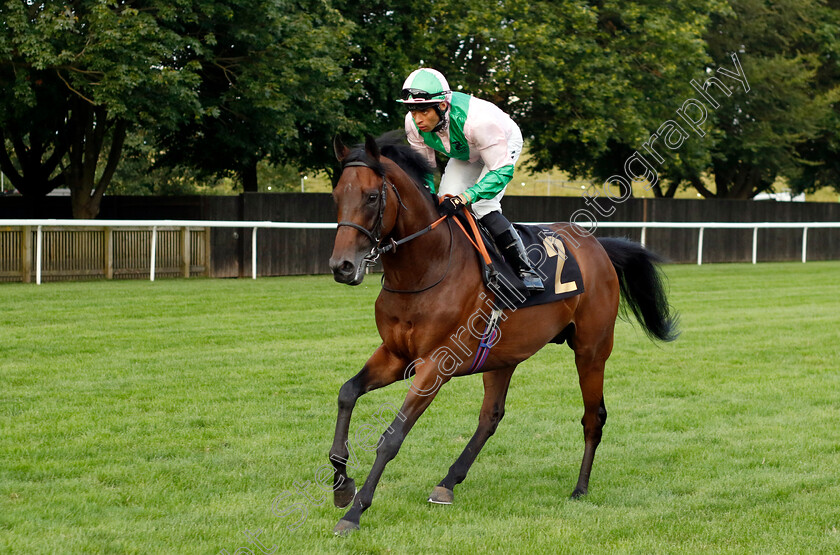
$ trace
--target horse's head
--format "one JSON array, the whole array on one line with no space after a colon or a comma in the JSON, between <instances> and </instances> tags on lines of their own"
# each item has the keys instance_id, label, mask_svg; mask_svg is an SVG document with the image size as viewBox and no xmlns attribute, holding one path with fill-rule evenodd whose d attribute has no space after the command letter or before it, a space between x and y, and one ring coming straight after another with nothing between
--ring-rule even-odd
<instances>
[{"instance_id":1,"label":"horse's head","mask_svg":"<svg viewBox=\"0 0 840 555\"><path fill-rule=\"evenodd\" d=\"M375 140L368 135L364 150L350 151L337 136L333 142L337 159L342 165L342 172L332 194L337 207L339 224L332 254L329 263L336 281L357 286L363 281L366 264L366 257L378 244L381 239L390 233L396 220L397 202L392 197L392 202L388 202L388 184L380 158L380 150Z\"/></svg>"}]
</instances>

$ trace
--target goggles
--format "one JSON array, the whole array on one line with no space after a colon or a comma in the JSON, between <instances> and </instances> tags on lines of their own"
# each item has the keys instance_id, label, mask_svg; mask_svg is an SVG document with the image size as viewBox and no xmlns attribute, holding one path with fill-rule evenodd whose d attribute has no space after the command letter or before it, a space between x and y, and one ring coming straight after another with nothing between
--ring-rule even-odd
<instances>
[{"instance_id":1,"label":"goggles","mask_svg":"<svg viewBox=\"0 0 840 555\"><path fill-rule=\"evenodd\" d=\"M421 89L411 88L407 88L401 90L401 97L403 101L411 101L415 102L420 101L441 101L445 99L445 95L451 91L443 91L432 93Z\"/></svg>"}]
</instances>

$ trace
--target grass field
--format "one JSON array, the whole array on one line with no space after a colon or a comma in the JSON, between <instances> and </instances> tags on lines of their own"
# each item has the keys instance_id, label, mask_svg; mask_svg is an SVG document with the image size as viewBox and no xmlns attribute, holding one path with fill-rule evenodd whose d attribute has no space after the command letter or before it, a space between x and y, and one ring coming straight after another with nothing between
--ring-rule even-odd
<instances>
[{"instance_id":1,"label":"grass field","mask_svg":"<svg viewBox=\"0 0 840 555\"><path fill-rule=\"evenodd\" d=\"M339 285L326 276L246 280L188 280L0 285L0 553L219 553L250 545L242 532L263 529L258 539L284 553L839 553L840 543L840 262L744 265L667 266L672 300L682 317L683 336L673 344L653 345L637 327L622 322L607 370L605 393L609 417L586 499L569 501L582 457L581 401L571 353L566 346L549 346L519 367L512 384L505 419L478 459L451 506L430 505L425 500L474 431L482 393L480 377L456 378L443 389L386 471L360 531L348 538L333 537L332 528L344 512L295 494L283 503L298 502L307 519L292 531L286 526L298 518L278 518L271 511L274 498L312 479L326 461L333 434L338 388L358 370L378 343L372 315L379 280L369 279L357 289ZM401 404L406 384L398 383L360 399L353 425L365 424L382 403ZM361 485L375 454L359 451L362 469L351 474Z\"/></svg>"}]
</instances>

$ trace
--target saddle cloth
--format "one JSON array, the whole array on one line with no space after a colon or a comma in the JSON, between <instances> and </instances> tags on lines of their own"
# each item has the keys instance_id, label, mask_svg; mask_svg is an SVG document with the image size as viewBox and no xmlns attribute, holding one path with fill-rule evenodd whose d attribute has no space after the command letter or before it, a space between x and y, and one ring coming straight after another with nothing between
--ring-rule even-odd
<instances>
[{"instance_id":1,"label":"saddle cloth","mask_svg":"<svg viewBox=\"0 0 840 555\"><path fill-rule=\"evenodd\" d=\"M485 284L496 293L496 305L503 309L515 309L555 302L584 292L583 281L578 263L566 247L564 239L546 226L514 224L524 244L533 268L544 282L545 288L543 292L528 292L517 273L506 261L485 228L479 225L479 229L492 262L493 269L488 268L480 255L476 253L482 265Z\"/></svg>"}]
</instances>

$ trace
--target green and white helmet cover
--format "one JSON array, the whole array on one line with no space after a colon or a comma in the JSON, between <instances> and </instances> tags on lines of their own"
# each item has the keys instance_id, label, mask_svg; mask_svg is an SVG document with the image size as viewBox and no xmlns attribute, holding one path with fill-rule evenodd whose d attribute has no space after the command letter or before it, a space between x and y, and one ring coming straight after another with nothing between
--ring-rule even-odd
<instances>
[{"instance_id":1,"label":"green and white helmet cover","mask_svg":"<svg viewBox=\"0 0 840 555\"><path fill-rule=\"evenodd\" d=\"M420 68L411 73L405 81L402 88L401 97L397 102L405 104L411 104L420 105L424 104L433 105L444 101L448 101L451 93L447 80L439 71L429 68Z\"/></svg>"}]
</instances>

